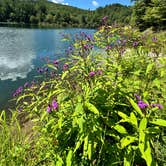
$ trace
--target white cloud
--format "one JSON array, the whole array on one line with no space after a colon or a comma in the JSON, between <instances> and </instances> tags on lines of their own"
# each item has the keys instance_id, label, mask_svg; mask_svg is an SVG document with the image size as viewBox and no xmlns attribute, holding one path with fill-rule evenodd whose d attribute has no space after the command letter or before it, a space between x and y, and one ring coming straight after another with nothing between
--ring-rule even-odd
<instances>
[{"instance_id":1,"label":"white cloud","mask_svg":"<svg viewBox=\"0 0 166 166\"><path fill-rule=\"evenodd\" d=\"M48 0L54 3L59 3L65 5L69 5L69 3L65 3L64 0Z\"/></svg>"},{"instance_id":2,"label":"white cloud","mask_svg":"<svg viewBox=\"0 0 166 166\"><path fill-rule=\"evenodd\" d=\"M93 0L92 3L92 4L94 7L98 7L99 5L99 3L97 1Z\"/></svg>"}]
</instances>

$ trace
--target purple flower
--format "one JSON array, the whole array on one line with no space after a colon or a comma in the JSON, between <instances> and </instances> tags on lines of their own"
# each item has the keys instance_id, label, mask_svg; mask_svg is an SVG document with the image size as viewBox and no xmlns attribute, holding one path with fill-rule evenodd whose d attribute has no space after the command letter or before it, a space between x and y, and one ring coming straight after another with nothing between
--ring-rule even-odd
<instances>
[{"instance_id":1,"label":"purple flower","mask_svg":"<svg viewBox=\"0 0 166 166\"><path fill-rule=\"evenodd\" d=\"M11 95L14 97L18 96L17 95L17 93L15 92Z\"/></svg>"},{"instance_id":2,"label":"purple flower","mask_svg":"<svg viewBox=\"0 0 166 166\"><path fill-rule=\"evenodd\" d=\"M63 66L63 70L67 70L69 66L68 64L64 64Z\"/></svg>"},{"instance_id":3,"label":"purple flower","mask_svg":"<svg viewBox=\"0 0 166 166\"><path fill-rule=\"evenodd\" d=\"M45 72L48 72L48 68L46 66L44 69Z\"/></svg>"},{"instance_id":4,"label":"purple flower","mask_svg":"<svg viewBox=\"0 0 166 166\"><path fill-rule=\"evenodd\" d=\"M113 47L109 46L106 46L106 51L111 49Z\"/></svg>"},{"instance_id":5,"label":"purple flower","mask_svg":"<svg viewBox=\"0 0 166 166\"><path fill-rule=\"evenodd\" d=\"M133 41L133 47L137 47L139 43L140 42L135 41L134 43Z\"/></svg>"},{"instance_id":6,"label":"purple flower","mask_svg":"<svg viewBox=\"0 0 166 166\"><path fill-rule=\"evenodd\" d=\"M22 92L23 91L23 87L21 86L16 90L16 94L18 94Z\"/></svg>"},{"instance_id":7,"label":"purple flower","mask_svg":"<svg viewBox=\"0 0 166 166\"><path fill-rule=\"evenodd\" d=\"M133 95L137 98L136 99L140 101L141 99L141 97L139 95L135 94Z\"/></svg>"},{"instance_id":8,"label":"purple flower","mask_svg":"<svg viewBox=\"0 0 166 166\"><path fill-rule=\"evenodd\" d=\"M98 75L102 75L103 71L102 70L98 70L97 73Z\"/></svg>"},{"instance_id":9,"label":"purple flower","mask_svg":"<svg viewBox=\"0 0 166 166\"><path fill-rule=\"evenodd\" d=\"M51 112L51 108L49 104L46 111L49 113Z\"/></svg>"},{"instance_id":10,"label":"purple flower","mask_svg":"<svg viewBox=\"0 0 166 166\"><path fill-rule=\"evenodd\" d=\"M40 73L44 72L43 71L43 69L41 68L37 68L37 72Z\"/></svg>"},{"instance_id":11,"label":"purple flower","mask_svg":"<svg viewBox=\"0 0 166 166\"><path fill-rule=\"evenodd\" d=\"M149 106L148 105L148 104L144 102L141 100L139 102L138 100L138 105L140 109L144 109Z\"/></svg>"},{"instance_id":12,"label":"purple flower","mask_svg":"<svg viewBox=\"0 0 166 166\"><path fill-rule=\"evenodd\" d=\"M102 19L103 22L107 21L108 17L109 16L104 16Z\"/></svg>"},{"instance_id":13,"label":"purple flower","mask_svg":"<svg viewBox=\"0 0 166 166\"><path fill-rule=\"evenodd\" d=\"M29 83L27 82L24 84L24 88L28 87Z\"/></svg>"},{"instance_id":14,"label":"purple flower","mask_svg":"<svg viewBox=\"0 0 166 166\"><path fill-rule=\"evenodd\" d=\"M54 110L57 110L58 108L58 104L54 99L52 102L52 106Z\"/></svg>"},{"instance_id":15,"label":"purple flower","mask_svg":"<svg viewBox=\"0 0 166 166\"><path fill-rule=\"evenodd\" d=\"M54 59L53 64L57 66L58 65L58 61L56 59L55 61Z\"/></svg>"},{"instance_id":16,"label":"purple flower","mask_svg":"<svg viewBox=\"0 0 166 166\"><path fill-rule=\"evenodd\" d=\"M163 109L163 106L160 104L151 104L151 107L158 107L158 109Z\"/></svg>"},{"instance_id":17,"label":"purple flower","mask_svg":"<svg viewBox=\"0 0 166 166\"><path fill-rule=\"evenodd\" d=\"M89 74L90 77L93 77L96 73L93 71L92 70Z\"/></svg>"},{"instance_id":18,"label":"purple flower","mask_svg":"<svg viewBox=\"0 0 166 166\"><path fill-rule=\"evenodd\" d=\"M155 42L157 41L157 37L153 36L155 37L152 37L152 41Z\"/></svg>"}]
</instances>

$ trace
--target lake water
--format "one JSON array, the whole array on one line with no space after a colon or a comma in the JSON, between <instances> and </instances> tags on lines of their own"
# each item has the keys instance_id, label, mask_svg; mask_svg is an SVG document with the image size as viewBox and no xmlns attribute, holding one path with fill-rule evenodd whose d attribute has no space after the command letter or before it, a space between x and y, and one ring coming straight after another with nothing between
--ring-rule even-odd
<instances>
[{"instance_id":1,"label":"lake water","mask_svg":"<svg viewBox=\"0 0 166 166\"><path fill-rule=\"evenodd\" d=\"M79 33L83 31L89 34L94 33L94 30L84 29L36 29L20 28L4 27L0 27L0 109L6 107L8 100L12 98L12 94L15 89L19 86L23 85L27 81L33 80L35 75L37 75L36 68L43 65L43 61L41 60L45 57L49 57L51 58L58 59L65 56L65 51L71 43L67 42L62 42L62 34L71 34L72 37L74 34Z\"/></svg>"}]
</instances>

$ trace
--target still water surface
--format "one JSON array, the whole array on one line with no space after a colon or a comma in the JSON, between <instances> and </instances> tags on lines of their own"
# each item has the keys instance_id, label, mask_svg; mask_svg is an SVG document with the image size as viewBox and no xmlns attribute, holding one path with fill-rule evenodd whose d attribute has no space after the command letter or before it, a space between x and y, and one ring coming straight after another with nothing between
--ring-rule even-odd
<instances>
[{"instance_id":1,"label":"still water surface","mask_svg":"<svg viewBox=\"0 0 166 166\"><path fill-rule=\"evenodd\" d=\"M19 86L23 85L27 81L33 80L35 75L37 75L36 68L43 65L41 59L45 57L49 57L57 59L65 55L65 51L70 44L69 42L62 42L62 34L71 34L71 36L82 31L86 32L86 33L90 34L94 33L94 30L82 29L34 29L20 28L4 27L0 27L0 109L6 107L8 101L12 96L12 92Z\"/></svg>"}]
</instances>

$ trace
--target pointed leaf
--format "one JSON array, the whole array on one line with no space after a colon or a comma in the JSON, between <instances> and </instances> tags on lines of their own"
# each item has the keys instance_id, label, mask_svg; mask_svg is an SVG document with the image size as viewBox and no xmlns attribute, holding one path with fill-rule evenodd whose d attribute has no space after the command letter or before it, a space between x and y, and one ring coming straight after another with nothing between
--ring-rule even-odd
<instances>
[{"instance_id":1,"label":"pointed leaf","mask_svg":"<svg viewBox=\"0 0 166 166\"><path fill-rule=\"evenodd\" d=\"M151 121L150 122L150 123L161 126L166 127L166 120L160 119L155 119Z\"/></svg>"},{"instance_id":2,"label":"pointed leaf","mask_svg":"<svg viewBox=\"0 0 166 166\"><path fill-rule=\"evenodd\" d=\"M99 112L97 108L92 104L88 102L85 102L85 105L88 109L90 111L97 115L99 115Z\"/></svg>"}]
</instances>

